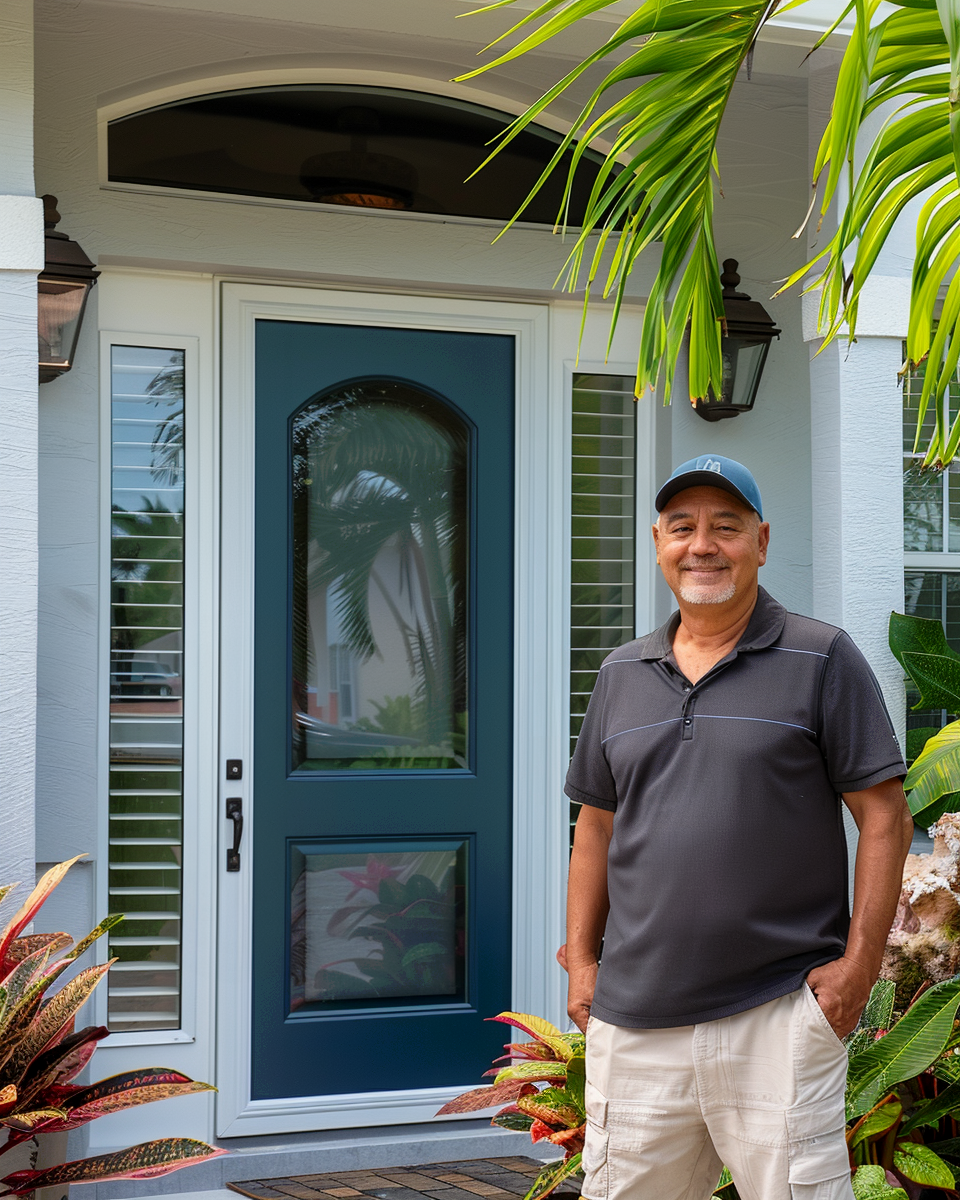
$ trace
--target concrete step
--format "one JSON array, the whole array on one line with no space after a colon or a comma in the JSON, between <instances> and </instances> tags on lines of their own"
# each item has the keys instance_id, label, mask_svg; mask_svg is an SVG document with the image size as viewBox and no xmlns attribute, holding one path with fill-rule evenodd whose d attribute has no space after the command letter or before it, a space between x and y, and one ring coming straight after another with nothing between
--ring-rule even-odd
<instances>
[{"instance_id":1,"label":"concrete step","mask_svg":"<svg viewBox=\"0 0 960 1200\"><path fill-rule=\"evenodd\" d=\"M223 1140L213 1143L231 1151L228 1155L151 1180L121 1180L84 1186L76 1200L133 1200L138 1197L183 1194L186 1200L239 1200L236 1193L224 1190L227 1182L373 1168L401 1167L484 1158L527 1156L546 1160L560 1157L555 1146L547 1142L532 1144L527 1134L492 1127L488 1119L429 1125L413 1125Z\"/></svg>"}]
</instances>

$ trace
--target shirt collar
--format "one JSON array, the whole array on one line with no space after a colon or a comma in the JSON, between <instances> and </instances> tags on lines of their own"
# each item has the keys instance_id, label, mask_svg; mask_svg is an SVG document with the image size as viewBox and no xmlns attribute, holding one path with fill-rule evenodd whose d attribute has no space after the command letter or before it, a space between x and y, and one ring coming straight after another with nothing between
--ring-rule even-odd
<instances>
[{"instance_id":1,"label":"shirt collar","mask_svg":"<svg viewBox=\"0 0 960 1200\"><path fill-rule=\"evenodd\" d=\"M759 587L757 601L745 631L736 647L736 652L760 650L773 645L780 637L785 621L786 611L763 587ZM662 660L672 653L673 640L680 621L680 614L678 610L660 627L650 634L640 655L641 660Z\"/></svg>"}]
</instances>

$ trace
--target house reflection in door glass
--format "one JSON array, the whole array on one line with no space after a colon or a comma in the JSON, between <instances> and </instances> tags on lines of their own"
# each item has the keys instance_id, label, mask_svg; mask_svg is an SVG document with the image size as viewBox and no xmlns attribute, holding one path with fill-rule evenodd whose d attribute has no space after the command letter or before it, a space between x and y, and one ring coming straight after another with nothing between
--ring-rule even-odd
<instances>
[{"instance_id":1,"label":"house reflection in door glass","mask_svg":"<svg viewBox=\"0 0 960 1200\"><path fill-rule=\"evenodd\" d=\"M467 767L467 426L444 402L408 384L383 379L348 384L306 403L292 419L293 552L293 597L291 758L294 771L460 768Z\"/></svg>"},{"instance_id":2,"label":"house reflection in door glass","mask_svg":"<svg viewBox=\"0 0 960 1200\"><path fill-rule=\"evenodd\" d=\"M332 1007L403 999L447 1003L464 998L466 843L422 843L402 850L305 844L292 847L290 931L290 1011L321 1001Z\"/></svg>"}]
</instances>

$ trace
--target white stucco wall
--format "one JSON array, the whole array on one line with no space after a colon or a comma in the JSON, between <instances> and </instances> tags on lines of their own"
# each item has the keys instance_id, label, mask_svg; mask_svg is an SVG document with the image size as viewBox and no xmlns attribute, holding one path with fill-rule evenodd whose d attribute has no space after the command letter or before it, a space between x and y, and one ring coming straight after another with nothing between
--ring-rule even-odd
<instances>
[{"instance_id":1,"label":"white stucco wall","mask_svg":"<svg viewBox=\"0 0 960 1200\"><path fill-rule=\"evenodd\" d=\"M9 0L0 11L0 74L3 102L0 112L0 416L0 620L0 883L20 881L28 888L34 875L34 828L37 559L37 274L43 264L41 204L33 195L33 0Z\"/></svg>"}]
</instances>

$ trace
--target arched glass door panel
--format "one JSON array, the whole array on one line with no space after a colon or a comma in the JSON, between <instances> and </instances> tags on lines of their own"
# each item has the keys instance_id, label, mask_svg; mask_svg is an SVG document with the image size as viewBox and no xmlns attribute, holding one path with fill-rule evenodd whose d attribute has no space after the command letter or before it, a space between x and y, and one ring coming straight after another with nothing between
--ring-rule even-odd
<instances>
[{"instance_id":1,"label":"arched glass door panel","mask_svg":"<svg viewBox=\"0 0 960 1200\"><path fill-rule=\"evenodd\" d=\"M348 382L309 400L291 417L292 509L291 765L294 772L417 769L462 769L468 767L468 477L470 438L468 425L446 402L409 383L377 379Z\"/></svg>"}]
</instances>

